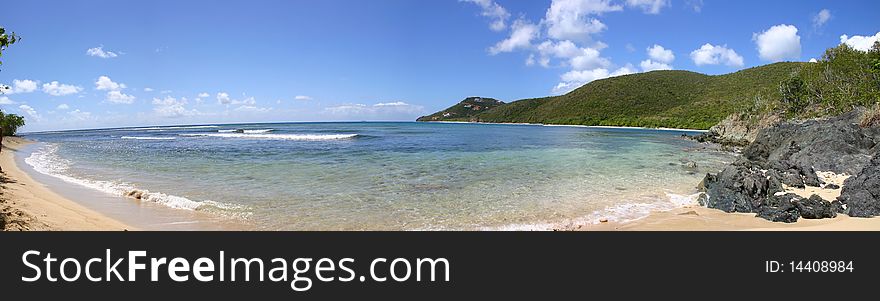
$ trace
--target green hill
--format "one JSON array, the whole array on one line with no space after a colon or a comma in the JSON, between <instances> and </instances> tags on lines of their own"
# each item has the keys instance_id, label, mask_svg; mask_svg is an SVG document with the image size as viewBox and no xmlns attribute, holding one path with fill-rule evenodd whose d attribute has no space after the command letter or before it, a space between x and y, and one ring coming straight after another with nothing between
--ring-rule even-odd
<instances>
[{"instance_id":1,"label":"green hill","mask_svg":"<svg viewBox=\"0 0 880 301\"><path fill-rule=\"evenodd\" d=\"M807 63L785 62L751 68L728 74L711 76L687 71L658 71L620 76L594 81L564 95L515 101L486 109L461 112L464 102L443 111L417 119L421 121L460 121L464 120L485 122L565 124L617 126L663 127L707 129L733 113L748 110L760 99L780 99L779 84L798 72Z\"/></svg>"},{"instance_id":2,"label":"green hill","mask_svg":"<svg viewBox=\"0 0 880 301\"><path fill-rule=\"evenodd\" d=\"M506 104L502 101L491 98L479 97L468 97L462 101L442 111L426 116L419 117L416 121L481 121L478 119L473 118L481 113L486 112L497 107Z\"/></svg>"}]
</instances>

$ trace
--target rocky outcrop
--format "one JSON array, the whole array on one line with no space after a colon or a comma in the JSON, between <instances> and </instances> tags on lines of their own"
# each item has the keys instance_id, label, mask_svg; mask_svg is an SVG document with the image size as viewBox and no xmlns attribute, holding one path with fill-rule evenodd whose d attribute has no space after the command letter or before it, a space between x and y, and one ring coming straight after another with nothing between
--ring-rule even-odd
<instances>
[{"instance_id":1,"label":"rocky outcrop","mask_svg":"<svg viewBox=\"0 0 880 301\"><path fill-rule=\"evenodd\" d=\"M829 119L782 123L759 131L754 141L743 150L743 156L717 174L707 174L700 186L704 193L700 200L700 204L728 212L756 213L760 217L773 221L793 222L800 218L832 218L838 213L846 213L852 216L880 216L880 168L876 154L880 148L880 132L877 127L863 128L859 126L863 110L855 110L849 113ZM817 176L817 171L828 171L839 174L858 175L845 181L840 201L822 199L815 195L806 199L786 192L784 187L825 187L825 183Z\"/></svg>"},{"instance_id":2,"label":"rocky outcrop","mask_svg":"<svg viewBox=\"0 0 880 301\"><path fill-rule=\"evenodd\" d=\"M847 179L844 183L841 195L838 199L842 204L846 205L846 213L851 216L858 217L869 217L880 216L880 154L876 154L870 162L857 176Z\"/></svg>"},{"instance_id":3,"label":"rocky outcrop","mask_svg":"<svg viewBox=\"0 0 880 301\"><path fill-rule=\"evenodd\" d=\"M776 114L762 115L764 116L750 118L740 114L732 114L711 128L706 133L692 137L699 142L707 142L716 143L727 146L745 146L756 140L758 133L761 129L767 128L779 123L782 118Z\"/></svg>"}]
</instances>

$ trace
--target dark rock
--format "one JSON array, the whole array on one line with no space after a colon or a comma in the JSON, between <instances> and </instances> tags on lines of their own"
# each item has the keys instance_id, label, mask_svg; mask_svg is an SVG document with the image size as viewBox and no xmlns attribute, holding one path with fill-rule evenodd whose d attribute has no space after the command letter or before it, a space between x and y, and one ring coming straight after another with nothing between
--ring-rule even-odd
<instances>
[{"instance_id":1,"label":"dark rock","mask_svg":"<svg viewBox=\"0 0 880 301\"><path fill-rule=\"evenodd\" d=\"M808 199L796 199L792 201L796 205L801 216L806 219L812 219L833 218L837 216L833 205L829 202L814 194Z\"/></svg>"},{"instance_id":2,"label":"dark rock","mask_svg":"<svg viewBox=\"0 0 880 301\"><path fill-rule=\"evenodd\" d=\"M836 200L831 202L832 208L833 209L835 213L843 214L845 213L845 209L840 201L839 201Z\"/></svg>"},{"instance_id":3,"label":"dark rock","mask_svg":"<svg viewBox=\"0 0 880 301\"><path fill-rule=\"evenodd\" d=\"M782 183L783 183L788 186L793 187L800 188L804 188L805 184L803 179L799 174L795 174L787 172L785 172L782 176Z\"/></svg>"},{"instance_id":4,"label":"dark rock","mask_svg":"<svg viewBox=\"0 0 880 301\"><path fill-rule=\"evenodd\" d=\"M862 128L858 125L863 109L858 109L834 118L782 123L760 130L755 140L744 149L741 157L717 174L707 174L698 188L705 193L698 199L701 205L729 212L750 212L768 220L794 223L799 217L810 218L824 218L833 217L838 213L845 213L854 216L880 216L880 163L877 154L880 149L880 127ZM823 183L815 171L826 171L859 175L847 179L838 202L832 203L817 197L804 199L793 194L775 195L784 191L783 185L801 188L808 186L838 189L837 185Z\"/></svg>"},{"instance_id":5,"label":"dark rock","mask_svg":"<svg viewBox=\"0 0 880 301\"><path fill-rule=\"evenodd\" d=\"M764 199L782 190L780 186L772 185L771 180L760 170L739 165L730 165L717 175L707 175L704 179L702 184L703 188L707 195L705 199L701 199L707 207L719 209L728 212L754 212L761 204Z\"/></svg>"},{"instance_id":6,"label":"dark rock","mask_svg":"<svg viewBox=\"0 0 880 301\"><path fill-rule=\"evenodd\" d=\"M840 189L840 186L832 183L829 183L824 186L824 189Z\"/></svg>"},{"instance_id":7,"label":"dark rock","mask_svg":"<svg viewBox=\"0 0 880 301\"><path fill-rule=\"evenodd\" d=\"M792 194L786 194L784 195L768 197L763 205L756 210L757 215L755 216L775 222L779 222L792 223L798 221L800 214L798 207L791 200L800 198L796 195Z\"/></svg>"},{"instance_id":8,"label":"dark rock","mask_svg":"<svg viewBox=\"0 0 880 301\"><path fill-rule=\"evenodd\" d=\"M840 197L837 199L842 203L846 205L846 213L851 216L856 217L872 217L880 215L880 153L871 159L870 164L855 176L849 178L844 182Z\"/></svg>"}]
</instances>

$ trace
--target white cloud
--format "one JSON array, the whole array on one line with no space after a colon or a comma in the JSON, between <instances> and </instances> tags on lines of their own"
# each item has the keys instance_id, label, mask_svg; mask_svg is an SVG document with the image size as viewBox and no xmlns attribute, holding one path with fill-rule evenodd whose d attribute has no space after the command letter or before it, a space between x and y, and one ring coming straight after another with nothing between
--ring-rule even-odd
<instances>
[{"instance_id":1,"label":"white cloud","mask_svg":"<svg viewBox=\"0 0 880 301\"><path fill-rule=\"evenodd\" d=\"M798 30L795 26L782 24L773 26L766 31L761 33L757 33L753 35L753 39L756 43L759 53L760 58L767 61L776 62L788 59L796 60L800 58L801 52L800 36L797 34Z\"/></svg>"},{"instance_id":2,"label":"white cloud","mask_svg":"<svg viewBox=\"0 0 880 301\"><path fill-rule=\"evenodd\" d=\"M551 56L559 58L571 58L577 56L583 51L571 41L567 40L557 42L549 41L550 40L541 43L537 47L538 52L544 57Z\"/></svg>"},{"instance_id":3,"label":"white cloud","mask_svg":"<svg viewBox=\"0 0 880 301\"><path fill-rule=\"evenodd\" d=\"M535 56L534 54L530 54L527 58L525 62L526 66L532 66L536 64Z\"/></svg>"},{"instance_id":4,"label":"white cloud","mask_svg":"<svg viewBox=\"0 0 880 301\"><path fill-rule=\"evenodd\" d=\"M95 83L97 90L101 90L116 91L127 88L125 84L113 82L108 76L100 76Z\"/></svg>"},{"instance_id":5,"label":"white cloud","mask_svg":"<svg viewBox=\"0 0 880 301\"><path fill-rule=\"evenodd\" d=\"M66 104L61 104L56 107L56 110L65 110L69 109L69 106Z\"/></svg>"},{"instance_id":6,"label":"white cloud","mask_svg":"<svg viewBox=\"0 0 880 301\"><path fill-rule=\"evenodd\" d=\"M662 63L669 64L673 62L675 58L674 53L670 50L666 49L659 45L656 44L646 50L650 59Z\"/></svg>"},{"instance_id":7,"label":"white cloud","mask_svg":"<svg viewBox=\"0 0 880 301\"><path fill-rule=\"evenodd\" d=\"M171 96L166 96L163 98L153 98L152 103L154 106L153 111L158 115L162 117L172 117L191 116L200 114L197 110L188 110L186 107L188 101L185 97L178 99Z\"/></svg>"},{"instance_id":8,"label":"white cloud","mask_svg":"<svg viewBox=\"0 0 880 301\"><path fill-rule=\"evenodd\" d=\"M592 48L582 48L580 53L576 56L571 58L570 63L572 70L582 70L598 68L606 68L612 64L607 58L601 57L599 50Z\"/></svg>"},{"instance_id":9,"label":"white cloud","mask_svg":"<svg viewBox=\"0 0 880 301\"><path fill-rule=\"evenodd\" d=\"M640 62L640 66L644 72L654 71L655 70L670 70L674 68L671 65L664 63L654 61L650 59Z\"/></svg>"},{"instance_id":10,"label":"white cloud","mask_svg":"<svg viewBox=\"0 0 880 301\"><path fill-rule=\"evenodd\" d=\"M216 98L220 104L229 104L231 103L231 99L228 94L224 92L221 92L216 95Z\"/></svg>"},{"instance_id":11,"label":"white cloud","mask_svg":"<svg viewBox=\"0 0 880 301\"><path fill-rule=\"evenodd\" d=\"M673 52L659 45L656 44L646 49L649 59L640 62L640 66L644 72L652 71L657 70L669 70L673 69L671 63L674 61L675 57Z\"/></svg>"},{"instance_id":12,"label":"white cloud","mask_svg":"<svg viewBox=\"0 0 880 301\"><path fill-rule=\"evenodd\" d=\"M832 16L831 15L830 11L827 9L822 9L814 16L812 21L814 27L820 27L822 26L830 20Z\"/></svg>"},{"instance_id":13,"label":"white cloud","mask_svg":"<svg viewBox=\"0 0 880 301\"><path fill-rule=\"evenodd\" d=\"M273 110L272 108L267 108L259 107L251 105L242 105L233 110L243 112L267 112Z\"/></svg>"},{"instance_id":14,"label":"white cloud","mask_svg":"<svg viewBox=\"0 0 880 301\"><path fill-rule=\"evenodd\" d=\"M150 92L154 91L154 89L147 87L142 90L145 92Z\"/></svg>"},{"instance_id":15,"label":"white cloud","mask_svg":"<svg viewBox=\"0 0 880 301\"><path fill-rule=\"evenodd\" d=\"M0 96L0 105L6 105L15 104L16 102L9 98L10 97L4 96Z\"/></svg>"},{"instance_id":16,"label":"white cloud","mask_svg":"<svg viewBox=\"0 0 880 301\"><path fill-rule=\"evenodd\" d=\"M12 86L10 90L6 92L10 94L23 93L29 93L34 91L37 89L38 83L37 81L31 80L26 79L22 80L15 79Z\"/></svg>"},{"instance_id":17,"label":"white cloud","mask_svg":"<svg viewBox=\"0 0 880 301\"><path fill-rule=\"evenodd\" d=\"M203 93L199 93L197 96L201 98L205 98L210 97L210 94L206 92L201 92Z\"/></svg>"},{"instance_id":18,"label":"white cloud","mask_svg":"<svg viewBox=\"0 0 880 301\"><path fill-rule=\"evenodd\" d=\"M598 48L580 48L574 42L567 40L555 42L553 41L545 41L540 44L536 48L541 57L540 64L545 67L549 67L551 57L562 59L566 60L565 64L575 70L581 70L598 68L603 67L607 67L612 63L606 58L602 57ZM535 64L534 57L532 57L532 64ZM599 46L604 47L604 44L599 43Z\"/></svg>"},{"instance_id":19,"label":"white cloud","mask_svg":"<svg viewBox=\"0 0 880 301\"><path fill-rule=\"evenodd\" d=\"M581 86L593 81L610 77L625 75L635 73L636 71L633 66L628 65L611 72L605 68L599 68L588 70L573 70L563 74L561 78L562 81L553 88L553 93L558 94L562 94L567 93Z\"/></svg>"},{"instance_id":20,"label":"white cloud","mask_svg":"<svg viewBox=\"0 0 880 301\"><path fill-rule=\"evenodd\" d=\"M638 7L642 9L646 14L659 14L662 8L670 5L670 0L627 0L625 5L632 7Z\"/></svg>"},{"instance_id":21,"label":"white cloud","mask_svg":"<svg viewBox=\"0 0 880 301\"><path fill-rule=\"evenodd\" d=\"M522 19L520 19L515 21L511 27L511 32L510 37L497 43L488 50L493 55L504 52L510 52L518 49L531 47L531 41L537 37L539 33L539 27Z\"/></svg>"},{"instance_id":22,"label":"white cloud","mask_svg":"<svg viewBox=\"0 0 880 301\"><path fill-rule=\"evenodd\" d=\"M377 103L372 106L377 107L397 106L408 106L410 105L404 102L398 101L397 102L381 103Z\"/></svg>"},{"instance_id":23,"label":"white cloud","mask_svg":"<svg viewBox=\"0 0 880 301\"><path fill-rule=\"evenodd\" d=\"M118 56L118 54L114 52L110 51L107 51L103 50L103 45L98 47L93 48L89 48L86 53L88 54L86 55L93 56L103 58L114 58Z\"/></svg>"},{"instance_id":24,"label":"white cloud","mask_svg":"<svg viewBox=\"0 0 880 301\"><path fill-rule=\"evenodd\" d=\"M228 105L254 105L256 102L253 97L249 97L242 100L234 99L229 96L228 93L222 92L216 94L216 98L219 104Z\"/></svg>"},{"instance_id":25,"label":"white cloud","mask_svg":"<svg viewBox=\"0 0 880 301\"><path fill-rule=\"evenodd\" d=\"M506 9L495 2L491 0L461 0L459 1L473 3L481 7L481 15L492 19L492 23L490 25L490 29L494 31L501 31L506 29L506 22L510 17L510 15Z\"/></svg>"},{"instance_id":26,"label":"white cloud","mask_svg":"<svg viewBox=\"0 0 880 301\"><path fill-rule=\"evenodd\" d=\"M85 112L78 109L68 112L68 116L69 115L75 119L80 120L87 120L91 119L91 113L89 112Z\"/></svg>"},{"instance_id":27,"label":"white cloud","mask_svg":"<svg viewBox=\"0 0 880 301\"><path fill-rule=\"evenodd\" d=\"M702 10L703 4L704 6L703 0L687 0L686 3L689 6L697 13L700 13Z\"/></svg>"},{"instance_id":28,"label":"white cloud","mask_svg":"<svg viewBox=\"0 0 880 301\"><path fill-rule=\"evenodd\" d=\"M609 77L613 77L631 74L637 73L638 71L630 64L628 64L616 70L609 75Z\"/></svg>"},{"instance_id":29,"label":"white cloud","mask_svg":"<svg viewBox=\"0 0 880 301\"><path fill-rule=\"evenodd\" d=\"M744 63L743 57L738 54L733 50L726 47L727 46L714 45L707 43L700 48L691 52L690 56L691 58L697 66L724 64L733 67L742 67Z\"/></svg>"},{"instance_id":30,"label":"white cloud","mask_svg":"<svg viewBox=\"0 0 880 301\"><path fill-rule=\"evenodd\" d=\"M590 41L590 35L603 31L607 26L594 17L607 12L621 11L623 8L619 5L612 5L609 0L553 0L550 7L547 11L543 22L547 27L547 34L552 38L560 40L572 40L582 42Z\"/></svg>"},{"instance_id":31,"label":"white cloud","mask_svg":"<svg viewBox=\"0 0 880 301\"><path fill-rule=\"evenodd\" d=\"M424 113L424 107L410 104L400 101L393 102L377 103L372 105L358 104L348 104L325 108L325 112L336 118L351 119L382 119L386 120L395 119L408 119L420 115Z\"/></svg>"},{"instance_id":32,"label":"white cloud","mask_svg":"<svg viewBox=\"0 0 880 301\"><path fill-rule=\"evenodd\" d=\"M295 100L299 100L304 101L313 100L313 98L309 96L302 95L298 95L294 97Z\"/></svg>"},{"instance_id":33,"label":"white cloud","mask_svg":"<svg viewBox=\"0 0 880 301\"><path fill-rule=\"evenodd\" d=\"M113 103L122 104L131 104L134 102L135 98L134 96L122 93L121 91L109 91L106 95L106 101Z\"/></svg>"},{"instance_id":34,"label":"white cloud","mask_svg":"<svg viewBox=\"0 0 880 301\"><path fill-rule=\"evenodd\" d=\"M42 91L47 94L54 96L61 96L79 93L84 88L72 85L62 84L57 81L53 81L49 83L44 83L42 86Z\"/></svg>"},{"instance_id":35,"label":"white cloud","mask_svg":"<svg viewBox=\"0 0 880 301\"><path fill-rule=\"evenodd\" d=\"M19 109L35 120L38 121L42 120L42 117L35 109L28 105L23 104L19 106Z\"/></svg>"},{"instance_id":36,"label":"white cloud","mask_svg":"<svg viewBox=\"0 0 880 301\"><path fill-rule=\"evenodd\" d=\"M872 48L874 43L880 40L880 32L876 32L878 33L873 36L854 36L850 37L847 35L842 35L840 38L841 44L845 44L854 49L862 51L868 51Z\"/></svg>"}]
</instances>

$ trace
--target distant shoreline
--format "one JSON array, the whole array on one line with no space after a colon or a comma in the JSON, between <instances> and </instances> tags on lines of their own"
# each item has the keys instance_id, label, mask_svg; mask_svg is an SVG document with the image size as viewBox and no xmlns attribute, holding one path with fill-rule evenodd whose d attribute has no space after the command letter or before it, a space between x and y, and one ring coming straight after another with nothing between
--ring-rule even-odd
<instances>
[{"instance_id":1,"label":"distant shoreline","mask_svg":"<svg viewBox=\"0 0 880 301\"><path fill-rule=\"evenodd\" d=\"M649 130L668 131L691 132L699 132L703 133L708 132L708 130L692 129L669 128L663 127L658 128L623 126L597 126L579 125L557 124L529 123L506 123L484 122L456 121L419 121L417 122L432 123L468 124L478 124L501 125L521 125L536 126L559 127L577 127L586 128L609 129L632 129Z\"/></svg>"}]
</instances>

